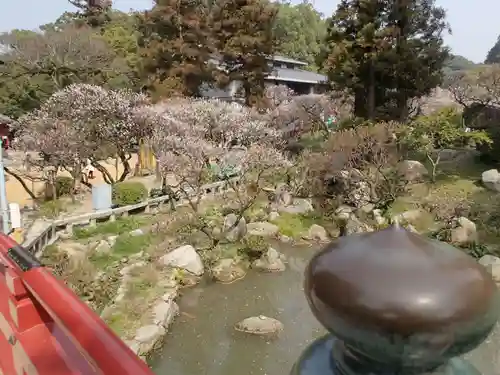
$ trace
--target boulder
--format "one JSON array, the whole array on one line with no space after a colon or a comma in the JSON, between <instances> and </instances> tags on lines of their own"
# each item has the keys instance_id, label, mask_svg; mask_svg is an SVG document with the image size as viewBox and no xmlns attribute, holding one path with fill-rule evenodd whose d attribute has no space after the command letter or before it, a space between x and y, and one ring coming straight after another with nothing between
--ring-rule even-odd
<instances>
[{"instance_id":1,"label":"boulder","mask_svg":"<svg viewBox=\"0 0 500 375\"><path fill-rule=\"evenodd\" d=\"M222 283L231 283L238 280L243 278L246 274L246 270L242 267L240 263L232 259L220 259L212 269L212 275L215 281Z\"/></svg>"},{"instance_id":2,"label":"boulder","mask_svg":"<svg viewBox=\"0 0 500 375\"><path fill-rule=\"evenodd\" d=\"M130 236L135 237L144 235L144 231L141 229L136 229L129 232L129 234Z\"/></svg>"},{"instance_id":3,"label":"boulder","mask_svg":"<svg viewBox=\"0 0 500 375\"><path fill-rule=\"evenodd\" d=\"M279 218L280 214L278 212L274 211L273 211L269 213L268 220L272 222L273 221L277 220Z\"/></svg>"},{"instance_id":4,"label":"boulder","mask_svg":"<svg viewBox=\"0 0 500 375\"><path fill-rule=\"evenodd\" d=\"M387 219L382 215L382 211L378 209L376 209L372 211L373 218L377 224L377 225L382 226L386 225L387 223Z\"/></svg>"},{"instance_id":5,"label":"boulder","mask_svg":"<svg viewBox=\"0 0 500 375\"><path fill-rule=\"evenodd\" d=\"M274 192L275 199L274 200L277 205L283 206L287 206L293 203L293 197L291 193L289 192L288 187L286 184L282 184L278 185Z\"/></svg>"},{"instance_id":6,"label":"boulder","mask_svg":"<svg viewBox=\"0 0 500 375\"><path fill-rule=\"evenodd\" d=\"M419 182L423 180L428 174L428 170L421 162L413 160L405 160L399 164L398 169L399 174L405 181L410 182Z\"/></svg>"},{"instance_id":7,"label":"boulder","mask_svg":"<svg viewBox=\"0 0 500 375\"><path fill-rule=\"evenodd\" d=\"M359 233L372 232L375 230L367 224L360 221L358 218L353 215L351 215L351 217L346 221L345 226L344 235L358 234Z\"/></svg>"},{"instance_id":8,"label":"boulder","mask_svg":"<svg viewBox=\"0 0 500 375\"><path fill-rule=\"evenodd\" d=\"M114 246L118 237L117 235L111 235L113 236L108 236L106 239L106 240L112 248Z\"/></svg>"},{"instance_id":9,"label":"boulder","mask_svg":"<svg viewBox=\"0 0 500 375\"><path fill-rule=\"evenodd\" d=\"M238 218L234 213L230 213L224 218L223 231L226 235L226 239L230 242L236 242L242 239L246 235L247 231L247 226L245 218L242 217L236 225L236 223Z\"/></svg>"},{"instance_id":10,"label":"boulder","mask_svg":"<svg viewBox=\"0 0 500 375\"><path fill-rule=\"evenodd\" d=\"M354 212L354 208L345 205L341 205L336 209L335 214L336 218L340 220L347 220L352 216L350 215Z\"/></svg>"},{"instance_id":11,"label":"boulder","mask_svg":"<svg viewBox=\"0 0 500 375\"><path fill-rule=\"evenodd\" d=\"M314 211L312 204L309 200L300 198L295 198L292 203L286 206L278 206L278 211L293 214L305 214Z\"/></svg>"},{"instance_id":12,"label":"boulder","mask_svg":"<svg viewBox=\"0 0 500 375\"><path fill-rule=\"evenodd\" d=\"M257 236L266 237L270 237L274 236L278 233L279 229L277 226L268 222L254 222L248 224L247 227L248 234Z\"/></svg>"},{"instance_id":13,"label":"boulder","mask_svg":"<svg viewBox=\"0 0 500 375\"><path fill-rule=\"evenodd\" d=\"M161 263L167 266L183 269L192 274L199 276L203 275L204 271L204 266L202 260L200 256L196 251L193 246L189 245L184 245L168 253L160 258Z\"/></svg>"},{"instance_id":14,"label":"boulder","mask_svg":"<svg viewBox=\"0 0 500 375\"><path fill-rule=\"evenodd\" d=\"M284 326L279 320L261 315L260 316L250 317L243 320L236 324L234 328L238 331L247 333L255 335L262 335L266 336L271 335L276 335L283 331Z\"/></svg>"},{"instance_id":15,"label":"boulder","mask_svg":"<svg viewBox=\"0 0 500 375\"><path fill-rule=\"evenodd\" d=\"M484 255L484 256L480 258L478 262L482 265L491 273L492 277L498 285L499 283L500 285L500 258L492 255Z\"/></svg>"},{"instance_id":16,"label":"boulder","mask_svg":"<svg viewBox=\"0 0 500 375\"><path fill-rule=\"evenodd\" d=\"M161 344L164 334L165 336L166 331L164 327L160 325L151 324L142 327L137 330L134 340L139 344L139 348L138 353L139 355L148 353L157 348L159 344Z\"/></svg>"},{"instance_id":17,"label":"boulder","mask_svg":"<svg viewBox=\"0 0 500 375\"><path fill-rule=\"evenodd\" d=\"M286 267L283 260L284 256L279 252L273 248L270 247L266 253L262 255L259 259L255 260L252 265L253 267L262 271L269 272L280 272L285 271Z\"/></svg>"},{"instance_id":18,"label":"boulder","mask_svg":"<svg viewBox=\"0 0 500 375\"><path fill-rule=\"evenodd\" d=\"M316 224L313 224L309 229L306 235L302 237L307 240L311 240L321 242L326 242L330 239L329 238L328 234L324 227L321 226Z\"/></svg>"},{"instance_id":19,"label":"boulder","mask_svg":"<svg viewBox=\"0 0 500 375\"><path fill-rule=\"evenodd\" d=\"M406 211L394 216L392 219L393 222L404 223L416 223L425 213L425 211L418 209L412 209L414 210L410 210Z\"/></svg>"},{"instance_id":20,"label":"boulder","mask_svg":"<svg viewBox=\"0 0 500 375\"><path fill-rule=\"evenodd\" d=\"M458 245L463 245L473 243L477 241L477 229L475 223L465 217L461 217L456 220L456 227L451 230L451 242Z\"/></svg>"},{"instance_id":21,"label":"boulder","mask_svg":"<svg viewBox=\"0 0 500 375\"><path fill-rule=\"evenodd\" d=\"M175 301L171 300L167 301L161 300L154 305L152 313L153 315L153 320L154 324L162 326L167 329L174 319L179 313L179 308Z\"/></svg>"},{"instance_id":22,"label":"boulder","mask_svg":"<svg viewBox=\"0 0 500 375\"><path fill-rule=\"evenodd\" d=\"M481 178L483 185L488 189L493 191L500 192L500 174L497 169L490 169L490 170L483 172Z\"/></svg>"},{"instance_id":23,"label":"boulder","mask_svg":"<svg viewBox=\"0 0 500 375\"><path fill-rule=\"evenodd\" d=\"M95 252L99 254L109 254L111 251L111 247L109 243L105 240L101 240L94 249Z\"/></svg>"}]
</instances>

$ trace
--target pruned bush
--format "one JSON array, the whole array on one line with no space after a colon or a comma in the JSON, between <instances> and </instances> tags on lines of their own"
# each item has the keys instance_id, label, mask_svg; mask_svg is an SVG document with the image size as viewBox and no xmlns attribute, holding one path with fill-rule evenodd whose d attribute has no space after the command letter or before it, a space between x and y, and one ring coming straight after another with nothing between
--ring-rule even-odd
<instances>
[{"instance_id":1,"label":"pruned bush","mask_svg":"<svg viewBox=\"0 0 500 375\"><path fill-rule=\"evenodd\" d=\"M74 183L74 179L70 177L66 176L58 176L55 180L56 193L57 197L72 195L73 193Z\"/></svg>"},{"instance_id":2,"label":"pruned bush","mask_svg":"<svg viewBox=\"0 0 500 375\"><path fill-rule=\"evenodd\" d=\"M242 239L241 244L239 251L241 254L246 256L250 259L256 259L260 257L268 250L269 246L267 242L265 241L263 237L259 236L252 235L248 235Z\"/></svg>"},{"instance_id":3,"label":"pruned bush","mask_svg":"<svg viewBox=\"0 0 500 375\"><path fill-rule=\"evenodd\" d=\"M121 206L125 206L139 203L147 199L148 195L148 191L145 185L139 182L126 181L124 182L117 183L113 185L112 196L112 200L114 205Z\"/></svg>"},{"instance_id":4,"label":"pruned bush","mask_svg":"<svg viewBox=\"0 0 500 375\"><path fill-rule=\"evenodd\" d=\"M298 161L293 176L296 181L293 189L317 199L325 207L334 207L339 204L346 204L358 207L370 203L382 208L388 205L404 192L405 186L395 172L394 167L401 158L398 147L396 135L399 131L399 125L391 123L378 123L373 125L363 126L354 129L344 130L332 133L324 144L320 152L306 152Z\"/></svg>"}]
</instances>

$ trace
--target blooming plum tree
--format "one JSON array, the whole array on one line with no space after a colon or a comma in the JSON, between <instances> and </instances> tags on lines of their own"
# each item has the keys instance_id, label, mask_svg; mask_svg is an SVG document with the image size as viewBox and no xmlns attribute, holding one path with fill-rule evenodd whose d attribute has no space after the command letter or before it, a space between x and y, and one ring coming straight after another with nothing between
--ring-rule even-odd
<instances>
[{"instance_id":1,"label":"blooming plum tree","mask_svg":"<svg viewBox=\"0 0 500 375\"><path fill-rule=\"evenodd\" d=\"M80 177L82 164L88 159L103 175L107 182L114 183L113 177L99 161L117 154L125 168L118 181L123 181L131 170L129 163L130 156L141 138L150 136L155 121L151 117L155 115L148 107L149 102L146 96L126 90L114 91L93 85L81 84L73 84L53 94L40 108L24 116L19 122L17 147L25 151L39 151L43 161L48 165L69 170L75 178Z\"/></svg>"},{"instance_id":2,"label":"blooming plum tree","mask_svg":"<svg viewBox=\"0 0 500 375\"><path fill-rule=\"evenodd\" d=\"M158 106L158 110L166 117L179 123L184 129L190 129L191 134L195 134L221 147L226 148L232 144L237 144L247 146L258 141L265 141L269 143L279 142L280 136L278 131L268 126L267 118L251 108L235 103L231 103L218 100L178 99L173 99L162 103ZM177 128L177 132L182 130Z\"/></svg>"},{"instance_id":3,"label":"blooming plum tree","mask_svg":"<svg viewBox=\"0 0 500 375\"><path fill-rule=\"evenodd\" d=\"M217 245L232 228L226 228L226 232L218 234L214 231L213 224L204 219L199 205L205 192L203 186L217 178L225 180L232 190L231 194L235 204L233 210L238 219L234 224L237 225L247 210L253 206L259 196L266 181L276 173L277 169L287 165L287 161L276 147L279 137L276 130L269 128L263 117L252 112L249 108L218 101L195 100L177 101L171 105L164 103L159 111L163 113L163 120L157 123L153 132L152 142L159 164L162 176L171 190L177 190L188 202L195 216L195 226L209 237L213 246ZM238 178L232 178L220 171L234 170L238 172ZM233 145L236 139L246 147Z\"/></svg>"}]
</instances>

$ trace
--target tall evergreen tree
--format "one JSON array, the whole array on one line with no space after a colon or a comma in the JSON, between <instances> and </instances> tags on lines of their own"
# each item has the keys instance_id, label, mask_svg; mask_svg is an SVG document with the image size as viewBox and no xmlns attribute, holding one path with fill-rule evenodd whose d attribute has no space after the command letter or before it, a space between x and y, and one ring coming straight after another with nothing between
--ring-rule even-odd
<instances>
[{"instance_id":1,"label":"tall evergreen tree","mask_svg":"<svg viewBox=\"0 0 500 375\"><path fill-rule=\"evenodd\" d=\"M142 71L147 80L146 85L152 92L158 96L175 93L190 96L197 96L202 85L211 81L211 69L209 62L212 50L208 20L207 8L198 0L156 0L156 4L151 11L145 12L141 18L140 24L142 55Z\"/></svg>"},{"instance_id":2,"label":"tall evergreen tree","mask_svg":"<svg viewBox=\"0 0 500 375\"><path fill-rule=\"evenodd\" d=\"M91 27L96 28L101 27L110 21L110 13L112 5L112 0L68 0L70 4L71 4L79 10L77 12L72 14L74 16L75 20L79 20L84 23ZM71 15L71 12L66 14Z\"/></svg>"},{"instance_id":3,"label":"tall evergreen tree","mask_svg":"<svg viewBox=\"0 0 500 375\"><path fill-rule=\"evenodd\" d=\"M493 64L500 63L500 35L493 47L489 50L485 60L485 64Z\"/></svg>"},{"instance_id":4,"label":"tall evergreen tree","mask_svg":"<svg viewBox=\"0 0 500 375\"><path fill-rule=\"evenodd\" d=\"M211 13L211 26L214 43L220 63L218 82L223 86L232 81L240 81L247 105L258 105L264 94L265 77L269 74L271 69L268 64L268 58L274 55L276 43L273 33L273 27L277 12L277 6L266 0L215 0Z\"/></svg>"},{"instance_id":5,"label":"tall evergreen tree","mask_svg":"<svg viewBox=\"0 0 500 375\"><path fill-rule=\"evenodd\" d=\"M277 40L277 53L289 57L305 61L308 63L308 68L312 70L317 70L316 61L316 57L320 53L326 33L326 24L321 13L316 10L311 2L304 0L300 4L278 3L278 12L274 28L274 33Z\"/></svg>"},{"instance_id":6,"label":"tall evergreen tree","mask_svg":"<svg viewBox=\"0 0 500 375\"><path fill-rule=\"evenodd\" d=\"M400 0L396 2L392 0L342 0L329 22L327 41L329 50L324 63L330 79L340 88L349 90L355 98L355 115L369 119L384 118L403 120L408 114L408 100L426 95L441 82L443 67L448 57L448 51L443 45L442 35L447 28L444 9L435 6L435 0Z\"/></svg>"}]
</instances>

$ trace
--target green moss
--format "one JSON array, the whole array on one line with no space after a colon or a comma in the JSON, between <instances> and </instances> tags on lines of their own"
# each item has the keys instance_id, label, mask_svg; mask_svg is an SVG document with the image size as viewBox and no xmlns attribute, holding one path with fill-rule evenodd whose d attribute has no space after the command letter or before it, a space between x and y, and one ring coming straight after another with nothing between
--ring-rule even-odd
<instances>
[{"instance_id":1,"label":"green moss","mask_svg":"<svg viewBox=\"0 0 500 375\"><path fill-rule=\"evenodd\" d=\"M275 220L271 222L278 226L280 233L286 236L290 237L294 239L300 239L303 234L307 232L311 225L316 224L321 225L325 224L323 219L319 216L304 214L299 214L281 213L279 217Z\"/></svg>"},{"instance_id":2,"label":"green moss","mask_svg":"<svg viewBox=\"0 0 500 375\"><path fill-rule=\"evenodd\" d=\"M143 226L149 222L151 218L144 216L132 216L130 217L120 218L115 221L110 221L103 223L98 223L95 227L91 227L75 228L73 234L76 239L85 239L90 238L95 236L113 234L117 235L137 229Z\"/></svg>"},{"instance_id":3,"label":"green moss","mask_svg":"<svg viewBox=\"0 0 500 375\"><path fill-rule=\"evenodd\" d=\"M125 257L130 256L146 249L153 242L154 238L151 234L140 235L138 236L133 236L127 234L125 235L120 235L117 239L109 254L95 254L91 255L90 260L97 267L101 269L105 268L114 262L119 260Z\"/></svg>"},{"instance_id":4,"label":"green moss","mask_svg":"<svg viewBox=\"0 0 500 375\"><path fill-rule=\"evenodd\" d=\"M58 217L61 213L66 211L66 208L64 204L61 200L57 199L55 200L47 201L41 204L39 210L39 214L41 217L45 217L50 219L54 219Z\"/></svg>"}]
</instances>

